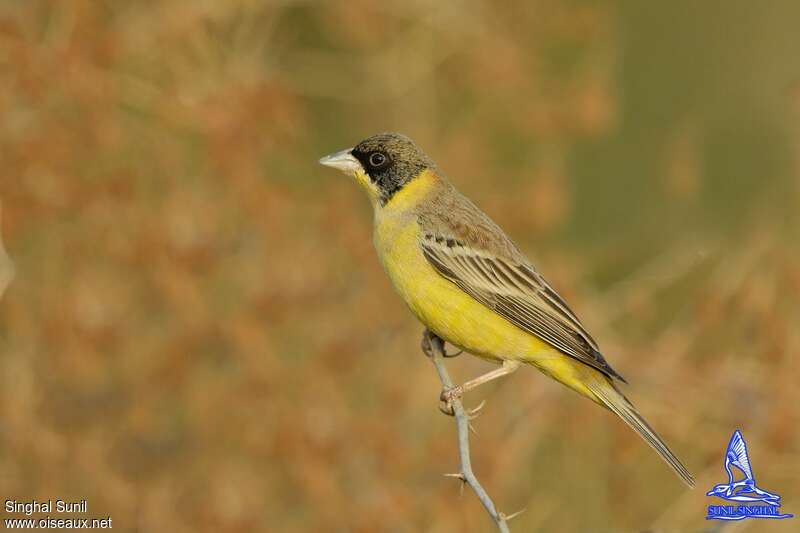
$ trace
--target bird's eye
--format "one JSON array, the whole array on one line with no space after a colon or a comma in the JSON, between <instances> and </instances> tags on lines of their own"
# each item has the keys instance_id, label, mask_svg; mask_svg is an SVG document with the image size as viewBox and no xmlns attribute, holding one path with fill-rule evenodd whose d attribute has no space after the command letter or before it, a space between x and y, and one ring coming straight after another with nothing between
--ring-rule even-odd
<instances>
[{"instance_id":1,"label":"bird's eye","mask_svg":"<svg viewBox=\"0 0 800 533\"><path fill-rule=\"evenodd\" d=\"M383 153L379 152L375 152L370 155L369 159L369 163L371 167L377 168L383 166L387 161L387 157Z\"/></svg>"}]
</instances>

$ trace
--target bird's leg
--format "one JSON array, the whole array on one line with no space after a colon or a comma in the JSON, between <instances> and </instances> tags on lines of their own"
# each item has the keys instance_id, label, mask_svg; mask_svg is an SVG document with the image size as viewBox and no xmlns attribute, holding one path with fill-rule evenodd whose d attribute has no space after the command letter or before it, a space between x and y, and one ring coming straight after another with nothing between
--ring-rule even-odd
<instances>
[{"instance_id":1,"label":"bird's leg","mask_svg":"<svg viewBox=\"0 0 800 533\"><path fill-rule=\"evenodd\" d=\"M519 361L504 360L501 367L481 375L458 386L444 389L440 395L440 400L443 405L440 405L440 410L446 414L453 415L452 401L461 397L464 393L477 387L483 384L514 372L522 365Z\"/></svg>"}]
</instances>

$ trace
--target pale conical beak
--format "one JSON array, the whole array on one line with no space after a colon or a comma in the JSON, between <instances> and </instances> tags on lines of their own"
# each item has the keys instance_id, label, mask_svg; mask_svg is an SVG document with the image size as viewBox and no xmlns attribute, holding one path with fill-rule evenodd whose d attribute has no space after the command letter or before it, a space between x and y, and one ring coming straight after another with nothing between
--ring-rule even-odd
<instances>
[{"instance_id":1,"label":"pale conical beak","mask_svg":"<svg viewBox=\"0 0 800 533\"><path fill-rule=\"evenodd\" d=\"M331 154L320 159L319 163L323 165L338 169L343 172L352 174L362 169L360 162L351 154L353 148L350 148Z\"/></svg>"}]
</instances>

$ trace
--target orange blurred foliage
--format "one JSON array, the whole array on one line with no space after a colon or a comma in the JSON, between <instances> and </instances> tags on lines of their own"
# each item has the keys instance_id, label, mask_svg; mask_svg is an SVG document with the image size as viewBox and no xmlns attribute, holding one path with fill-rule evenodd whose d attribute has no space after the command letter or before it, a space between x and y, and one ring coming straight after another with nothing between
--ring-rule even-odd
<instances>
[{"instance_id":1,"label":"orange blurred foliage","mask_svg":"<svg viewBox=\"0 0 800 533\"><path fill-rule=\"evenodd\" d=\"M531 370L467 397L467 405L489 400L473 441L474 469L503 511L528 510L511 524L518 531L703 530L707 488L721 480L721 454L734 427L743 429L765 487L783 495L786 512L800 512L796 475L800 410L794 377L800 373L800 269L796 208L800 195L800 135L797 90L796 3L733 4L729 11L595 1L473 2L179 2L29 0L0 6L0 140L3 237L16 274L2 301L0 317L0 494L9 499L88 499L89 517L110 516L122 531L487 531L491 525L473 496L440 475L457 467L454 424L437 412L439 385L432 367L418 349L421 330L393 293L373 254L369 207L351 182L316 165L317 158L382 130L400 130L417 139L456 183L515 237L596 334L610 361L631 381L630 396L698 477L698 490L687 492L650 450L617 420ZM460 380L483 371L483 363L465 356L448 363ZM741 28L733 44L724 28Z\"/></svg>"}]
</instances>

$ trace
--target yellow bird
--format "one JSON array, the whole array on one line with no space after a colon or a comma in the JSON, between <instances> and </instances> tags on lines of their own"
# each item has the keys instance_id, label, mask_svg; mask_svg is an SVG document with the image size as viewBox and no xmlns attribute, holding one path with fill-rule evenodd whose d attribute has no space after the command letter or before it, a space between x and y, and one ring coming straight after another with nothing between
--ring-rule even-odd
<instances>
[{"instance_id":1,"label":"yellow bird","mask_svg":"<svg viewBox=\"0 0 800 533\"><path fill-rule=\"evenodd\" d=\"M393 132L371 136L354 147L322 158L319 162L353 176L367 193L374 207L374 244L380 259L396 290L419 320L436 336L468 352L502 366L441 394L444 401L451 401L479 385L516 371L522 364L533 365L542 372L618 415L650 445L688 486L695 485L692 476L664 442L619 390L615 381L626 381L606 361L595 342L574 313L498 225L463 195L438 171L434 162L407 137Z\"/></svg>"}]
</instances>

